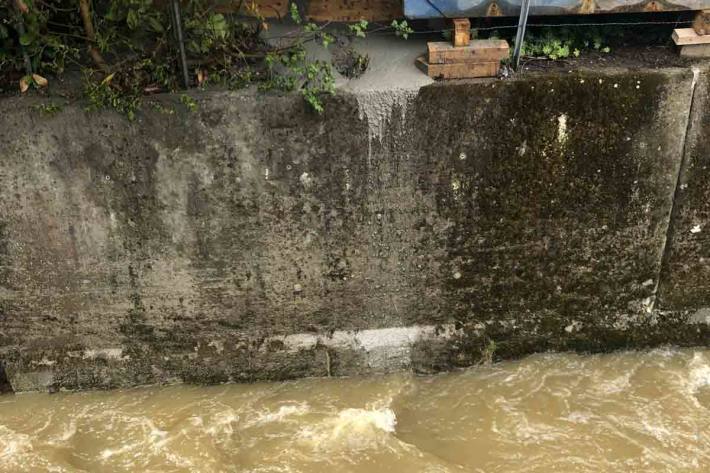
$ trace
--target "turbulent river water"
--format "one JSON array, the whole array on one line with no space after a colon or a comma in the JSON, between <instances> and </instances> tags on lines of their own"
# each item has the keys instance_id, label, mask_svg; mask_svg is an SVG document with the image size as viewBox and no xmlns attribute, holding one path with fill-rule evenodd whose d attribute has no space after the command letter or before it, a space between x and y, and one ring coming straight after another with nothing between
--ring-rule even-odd
<instances>
[{"instance_id":1,"label":"turbulent river water","mask_svg":"<svg viewBox=\"0 0 710 473\"><path fill-rule=\"evenodd\" d=\"M21 472L415 472L710 472L710 350L660 350L593 356L548 354L442 375L421 377L405 374L371 378L313 379L290 382L207 387L177 386L88 393L30 394L0 397L0 472Z\"/></svg>"}]
</instances>

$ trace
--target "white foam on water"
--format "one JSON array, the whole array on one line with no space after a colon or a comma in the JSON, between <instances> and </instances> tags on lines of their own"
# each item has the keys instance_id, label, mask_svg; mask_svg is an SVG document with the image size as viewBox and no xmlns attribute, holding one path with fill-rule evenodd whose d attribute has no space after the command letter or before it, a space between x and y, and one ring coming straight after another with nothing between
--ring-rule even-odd
<instances>
[{"instance_id":1,"label":"white foam on water","mask_svg":"<svg viewBox=\"0 0 710 473\"><path fill-rule=\"evenodd\" d=\"M115 456L123 454L129 452L133 450L141 444L139 443L129 443L117 448L107 448L102 450L100 454L100 458L104 461L108 460Z\"/></svg>"},{"instance_id":2,"label":"white foam on water","mask_svg":"<svg viewBox=\"0 0 710 473\"><path fill-rule=\"evenodd\" d=\"M678 435L666 426L660 423L647 419L641 419L641 424L646 432L651 435L658 440L662 442L668 441L673 439L674 435Z\"/></svg>"},{"instance_id":3,"label":"white foam on water","mask_svg":"<svg viewBox=\"0 0 710 473\"><path fill-rule=\"evenodd\" d=\"M575 411L569 413L564 419L572 423L585 424L589 423L590 419L592 418L592 414L585 412Z\"/></svg>"},{"instance_id":4,"label":"white foam on water","mask_svg":"<svg viewBox=\"0 0 710 473\"><path fill-rule=\"evenodd\" d=\"M153 421L147 418L143 418L142 422L148 432L148 437L150 444L154 450L160 450L162 446L166 444L169 438L168 432L158 428L153 422Z\"/></svg>"},{"instance_id":5,"label":"white foam on water","mask_svg":"<svg viewBox=\"0 0 710 473\"><path fill-rule=\"evenodd\" d=\"M10 429L3 425L0 425L0 465L6 462L9 464L15 458L32 450L31 438L25 434L20 434Z\"/></svg>"},{"instance_id":6,"label":"white foam on water","mask_svg":"<svg viewBox=\"0 0 710 473\"><path fill-rule=\"evenodd\" d=\"M49 443L61 445L66 443L76 434L77 430L77 426L76 419L71 419L68 424L64 424L61 434L53 438L53 440ZM38 431L37 433L41 432L44 428L44 427Z\"/></svg>"},{"instance_id":7,"label":"white foam on water","mask_svg":"<svg viewBox=\"0 0 710 473\"><path fill-rule=\"evenodd\" d=\"M690 391L694 394L702 388L710 387L710 364L706 358L702 356L702 354L695 352L689 364L688 385Z\"/></svg>"},{"instance_id":8,"label":"white foam on water","mask_svg":"<svg viewBox=\"0 0 710 473\"><path fill-rule=\"evenodd\" d=\"M234 432L234 425L239 422L240 416L234 409L228 408L228 409L218 414L213 422L205 430L207 433L213 436L230 435Z\"/></svg>"},{"instance_id":9,"label":"white foam on water","mask_svg":"<svg viewBox=\"0 0 710 473\"><path fill-rule=\"evenodd\" d=\"M260 412L257 414L256 418L246 423L244 427L249 427L259 425L263 425L283 421L290 417L304 415L309 412L310 408L308 404L304 402L304 403L281 405L276 411L268 410Z\"/></svg>"},{"instance_id":10,"label":"white foam on water","mask_svg":"<svg viewBox=\"0 0 710 473\"><path fill-rule=\"evenodd\" d=\"M338 418L338 425L335 432L342 430L345 427L354 427L361 430L371 426L383 431L392 433L395 432L396 424L397 423L395 413L389 408L370 410L351 408L340 412Z\"/></svg>"},{"instance_id":11,"label":"white foam on water","mask_svg":"<svg viewBox=\"0 0 710 473\"><path fill-rule=\"evenodd\" d=\"M316 450L324 449L329 452L361 450L376 448L387 442L391 434L395 432L397 422L395 413L389 407L377 409L370 409L350 408L342 410L334 417L327 418L315 426L303 428L299 433L300 438L310 444Z\"/></svg>"},{"instance_id":12,"label":"white foam on water","mask_svg":"<svg viewBox=\"0 0 710 473\"><path fill-rule=\"evenodd\" d=\"M631 385L630 380L632 372L629 372L608 381L603 382L599 384L598 389L602 392L606 394L614 394L622 392L628 389Z\"/></svg>"},{"instance_id":13,"label":"white foam on water","mask_svg":"<svg viewBox=\"0 0 710 473\"><path fill-rule=\"evenodd\" d=\"M49 458L44 457L41 451L41 445L38 444L35 436L17 432L0 423L0 472L6 472L10 473L21 472L39 472L62 473L68 471L60 465L54 465L50 463Z\"/></svg>"},{"instance_id":14,"label":"white foam on water","mask_svg":"<svg viewBox=\"0 0 710 473\"><path fill-rule=\"evenodd\" d=\"M546 442L553 442L565 437L566 433L552 425L540 422L532 421L524 414L520 412L515 412L509 418L510 422L507 426L507 436L512 437L523 444L536 444Z\"/></svg>"}]
</instances>

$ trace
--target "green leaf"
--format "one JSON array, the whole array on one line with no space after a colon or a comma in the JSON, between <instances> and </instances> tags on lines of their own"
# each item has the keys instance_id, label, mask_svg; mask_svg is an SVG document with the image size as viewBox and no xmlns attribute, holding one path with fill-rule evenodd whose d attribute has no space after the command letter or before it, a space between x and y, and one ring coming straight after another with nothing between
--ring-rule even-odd
<instances>
[{"instance_id":1,"label":"green leaf","mask_svg":"<svg viewBox=\"0 0 710 473\"><path fill-rule=\"evenodd\" d=\"M291 18L294 22L295 23L300 25L302 23L302 19L299 12L298 7L295 3L291 3L290 6L290 14Z\"/></svg>"},{"instance_id":2,"label":"green leaf","mask_svg":"<svg viewBox=\"0 0 710 473\"><path fill-rule=\"evenodd\" d=\"M330 44L334 43L334 37L326 33L322 33L321 39L323 47L328 48Z\"/></svg>"},{"instance_id":3,"label":"green leaf","mask_svg":"<svg viewBox=\"0 0 710 473\"><path fill-rule=\"evenodd\" d=\"M397 22L397 20L393 20L391 26L395 31L395 35L404 39L408 39L409 34L415 32L409 25L406 20L402 20L401 22Z\"/></svg>"},{"instance_id":4,"label":"green leaf","mask_svg":"<svg viewBox=\"0 0 710 473\"><path fill-rule=\"evenodd\" d=\"M32 43L33 39L31 35L29 33L25 33L20 36L19 40L21 45L24 46L28 46Z\"/></svg>"},{"instance_id":5,"label":"green leaf","mask_svg":"<svg viewBox=\"0 0 710 473\"><path fill-rule=\"evenodd\" d=\"M222 39L226 38L228 31L228 26L225 17L220 13L210 15L208 21L209 27L213 34L217 38Z\"/></svg>"},{"instance_id":6,"label":"green leaf","mask_svg":"<svg viewBox=\"0 0 710 473\"><path fill-rule=\"evenodd\" d=\"M154 32L161 33L165 30L163 26L157 18L153 16L149 16L151 17L148 17L148 21L149 25Z\"/></svg>"},{"instance_id":7,"label":"green leaf","mask_svg":"<svg viewBox=\"0 0 710 473\"><path fill-rule=\"evenodd\" d=\"M134 29L138 26L139 20L138 16L135 10L129 10L127 14L127 19L126 17L127 24L130 29Z\"/></svg>"}]
</instances>

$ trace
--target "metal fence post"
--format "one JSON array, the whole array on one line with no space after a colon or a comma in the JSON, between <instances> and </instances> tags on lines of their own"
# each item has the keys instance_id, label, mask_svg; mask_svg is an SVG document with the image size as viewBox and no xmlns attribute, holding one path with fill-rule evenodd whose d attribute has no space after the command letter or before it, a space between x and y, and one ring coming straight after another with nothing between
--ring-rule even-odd
<instances>
[{"instance_id":1,"label":"metal fence post","mask_svg":"<svg viewBox=\"0 0 710 473\"><path fill-rule=\"evenodd\" d=\"M184 37L182 27L180 7L179 0L171 0L171 11L173 20L173 24L175 28L175 36L178 44L180 59L180 66L182 70L183 80L185 88L189 88L190 82L187 62L184 41Z\"/></svg>"},{"instance_id":2,"label":"metal fence post","mask_svg":"<svg viewBox=\"0 0 710 473\"><path fill-rule=\"evenodd\" d=\"M521 8L520 12L518 25L517 29L513 57L513 68L517 71L519 67L520 57L526 29L528 16L530 5L530 0L522 0Z\"/></svg>"}]
</instances>

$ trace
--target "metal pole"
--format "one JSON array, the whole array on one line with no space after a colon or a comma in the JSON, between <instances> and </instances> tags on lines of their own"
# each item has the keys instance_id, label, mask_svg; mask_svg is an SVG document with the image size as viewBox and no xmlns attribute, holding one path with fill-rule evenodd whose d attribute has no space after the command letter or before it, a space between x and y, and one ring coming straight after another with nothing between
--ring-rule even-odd
<instances>
[{"instance_id":1,"label":"metal pole","mask_svg":"<svg viewBox=\"0 0 710 473\"><path fill-rule=\"evenodd\" d=\"M185 49L183 32L182 29L179 0L172 0L171 4L174 22L176 38L178 43L180 58L180 63L183 75L183 80L185 88L189 88L190 82Z\"/></svg>"},{"instance_id":2,"label":"metal pole","mask_svg":"<svg viewBox=\"0 0 710 473\"><path fill-rule=\"evenodd\" d=\"M530 4L530 0L522 0L521 8L519 17L519 21L517 29L514 49L513 58L513 64L514 70L518 70L520 60L520 56L525 34Z\"/></svg>"}]
</instances>

